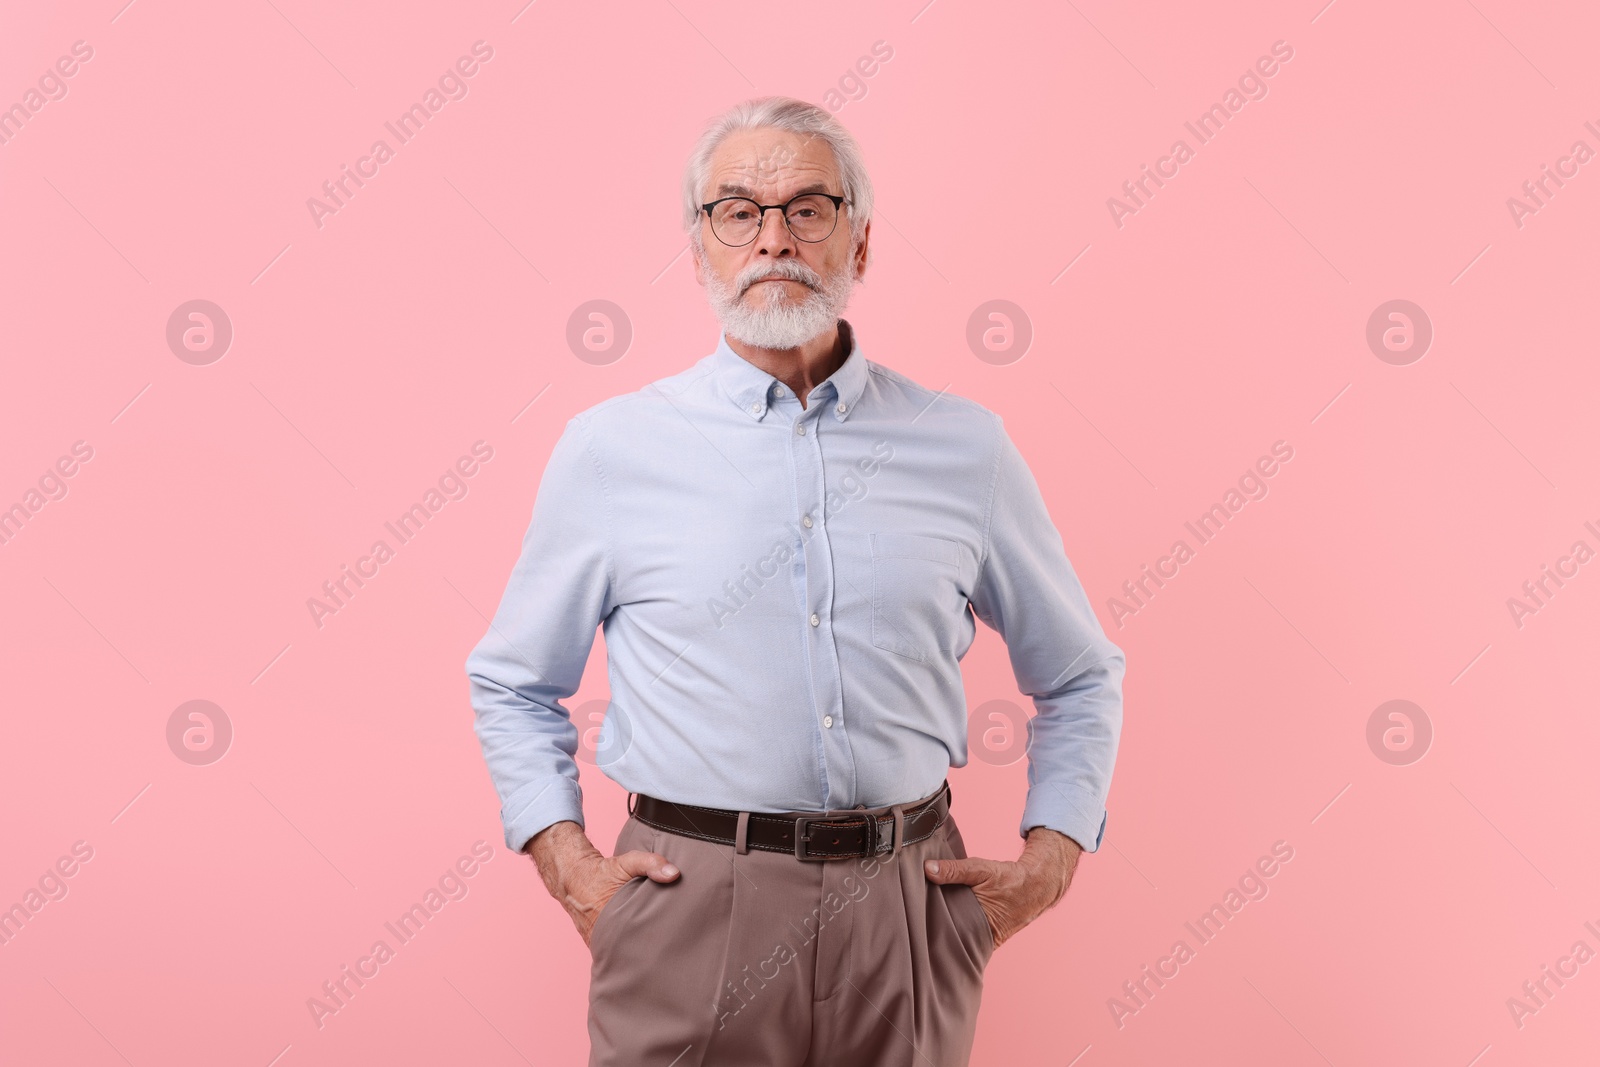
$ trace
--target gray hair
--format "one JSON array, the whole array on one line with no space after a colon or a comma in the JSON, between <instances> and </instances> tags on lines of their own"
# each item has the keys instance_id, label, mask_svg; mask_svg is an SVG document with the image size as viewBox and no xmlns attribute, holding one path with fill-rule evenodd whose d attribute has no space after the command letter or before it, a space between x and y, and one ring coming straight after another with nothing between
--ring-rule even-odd
<instances>
[{"instance_id":1,"label":"gray hair","mask_svg":"<svg viewBox=\"0 0 1600 1067\"><path fill-rule=\"evenodd\" d=\"M700 241L699 219L712 155L729 135L748 129L771 127L809 138L816 137L825 142L832 151L842 185L841 192L848 203L852 246L859 241L866 224L871 218L874 200L872 186L859 146L850 133L827 110L799 99L775 96L743 101L710 121L695 146L686 165L683 182L683 224L698 248ZM756 169L769 165L779 165L780 161L759 161Z\"/></svg>"}]
</instances>

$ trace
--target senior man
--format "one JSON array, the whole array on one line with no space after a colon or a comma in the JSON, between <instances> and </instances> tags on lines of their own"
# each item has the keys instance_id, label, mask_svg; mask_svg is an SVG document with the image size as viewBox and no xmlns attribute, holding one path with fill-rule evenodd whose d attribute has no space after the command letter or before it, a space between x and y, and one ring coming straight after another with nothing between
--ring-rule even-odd
<instances>
[{"instance_id":1,"label":"senior man","mask_svg":"<svg viewBox=\"0 0 1600 1067\"><path fill-rule=\"evenodd\" d=\"M724 329L715 350L682 372L574 415L553 447L518 561L491 627L467 660L478 734L500 801L508 848L526 852L591 949L591 1065L964 1065L970 1056L985 967L993 951L1065 894L1081 851L1099 848L1120 728L1124 657L1099 626L1027 465L994 413L869 360L842 311L868 265L873 193L857 143L827 111L794 99L768 98L741 103L708 125L686 167L683 208L697 274ZM968 858L950 810L947 768L967 763L967 718L959 662L975 637L975 616L1004 636L1019 689L1034 699L1020 857L1012 862ZM577 691L598 625L604 628L611 694L595 762L631 795L629 816L609 858L586 839L575 758L579 736L562 701Z\"/></svg>"}]
</instances>

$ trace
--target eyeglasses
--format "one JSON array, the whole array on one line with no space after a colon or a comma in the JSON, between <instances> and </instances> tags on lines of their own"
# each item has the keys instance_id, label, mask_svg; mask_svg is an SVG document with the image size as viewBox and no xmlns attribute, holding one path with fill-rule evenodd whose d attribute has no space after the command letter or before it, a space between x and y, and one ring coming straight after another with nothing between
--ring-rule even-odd
<instances>
[{"instance_id":1,"label":"eyeglasses","mask_svg":"<svg viewBox=\"0 0 1600 1067\"><path fill-rule=\"evenodd\" d=\"M817 193L798 195L782 205L760 205L756 201L740 197L723 198L701 206L710 219L713 234L724 244L734 247L745 246L757 238L767 210L780 209L790 232L798 241L816 243L826 240L836 228L841 206L846 197Z\"/></svg>"}]
</instances>

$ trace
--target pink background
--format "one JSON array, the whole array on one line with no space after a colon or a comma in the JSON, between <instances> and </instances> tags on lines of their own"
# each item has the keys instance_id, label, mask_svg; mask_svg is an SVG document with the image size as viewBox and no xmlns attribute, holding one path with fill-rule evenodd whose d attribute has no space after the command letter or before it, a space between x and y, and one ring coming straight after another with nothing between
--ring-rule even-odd
<instances>
[{"instance_id":1,"label":"pink background","mask_svg":"<svg viewBox=\"0 0 1600 1067\"><path fill-rule=\"evenodd\" d=\"M1505 202L1600 124L1594 10L1581 3L1310 3L993 5L917 0L772 6L724 2L364 4L96 0L48 10L8 3L0 43L0 105L18 101L80 39L94 54L0 149L0 306L4 306L0 506L10 507L81 440L94 454L0 551L4 740L0 747L0 906L20 900L80 840L94 855L0 952L0 1061L22 1064L578 1063L585 1054L586 950L525 859L507 853L472 726L463 662L501 596L549 449L569 414L682 368L714 347L717 329L685 256L676 191L685 154L705 118L740 98L774 92L833 103L863 144L879 197L874 264L850 314L870 358L999 410L1034 469L1104 626L1128 655L1126 722L1104 849L1085 860L1068 898L993 958L975 1064L1572 1064L1594 1061L1600 962L1590 962L1519 1028L1505 1002L1600 924L1594 696L1600 565L1590 562L1519 628L1506 602L1600 523L1592 320L1600 162L1590 162L1519 228ZM427 527L319 629L305 604L480 439L495 455ZM305 1004L480 839L495 857L320 1030ZM1279 439L1295 456L1142 610L1118 626L1108 602ZM305 201L341 173L479 39L494 56L338 213L314 223ZM1278 840L1295 853L1255 900L1119 1028L1107 1001L1170 948ZM958 816L973 854L1013 858L1025 769L975 761L954 773ZM165 341L168 316L194 298L216 302L233 323L231 348L209 366L180 361ZM1433 727L1425 758L1391 766L1367 745L1368 717L1389 699L1415 701ZM220 706L234 730L225 759L191 766L167 745L173 710L197 698ZM1432 347L1407 366L1379 360L1365 338L1375 308L1413 300L1433 323ZM565 341L569 315L595 298L624 308L634 338L613 363L580 361ZM974 356L967 319L992 298L1019 305L1034 329L1027 354L1001 366ZM1184 129L1280 39L1294 54L1204 147ZM1196 155L1119 229L1105 203L1182 136ZM985 629L966 662L969 703L1018 698L998 637ZM608 849L624 815L621 791L586 766L590 834ZM879 40L894 52L847 96L824 97ZM600 646L575 705L607 695Z\"/></svg>"}]
</instances>

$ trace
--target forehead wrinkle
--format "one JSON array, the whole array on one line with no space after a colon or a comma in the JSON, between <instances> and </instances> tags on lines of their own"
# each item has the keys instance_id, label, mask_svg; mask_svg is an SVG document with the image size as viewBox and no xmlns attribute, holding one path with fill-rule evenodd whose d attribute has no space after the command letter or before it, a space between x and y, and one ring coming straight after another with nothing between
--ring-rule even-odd
<instances>
[{"instance_id":1,"label":"forehead wrinkle","mask_svg":"<svg viewBox=\"0 0 1600 1067\"><path fill-rule=\"evenodd\" d=\"M737 196L755 199L756 193L748 187L740 183L734 182L724 182L718 186L716 192L718 197ZM810 183L789 193L783 199L788 200L794 197L814 193L829 193L826 183L818 181Z\"/></svg>"},{"instance_id":2,"label":"forehead wrinkle","mask_svg":"<svg viewBox=\"0 0 1600 1067\"><path fill-rule=\"evenodd\" d=\"M794 196L812 192L837 193L831 186L839 183L831 168L818 163L794 161L785 164L773 174L762 176L757 163L726 161L715 167L714 173L721 176L721 180L715 182L713 199L728 196L738 196L756 199L771 196L784 202ZM753 185L747 179L753 175L757 178Z\"/></svg>"},{"instance_id":3,"label":"forehead wrinkle","mask_svg":"<svg viewBox=\"0 0 1600 1067\"><path fill-rule=\"evenodd\" d=\"M836 163L825 140L815 135L771 140L748 132L745 136L737 136L718 148L713 157L711 171L716 192L707 199L738 196L761 200L769 196L785 201L804 192L839 193L832 186L839 184ZM786 156L781 164L774 165L773 158L781 148Z\"/></svg>"}]
</instances>

